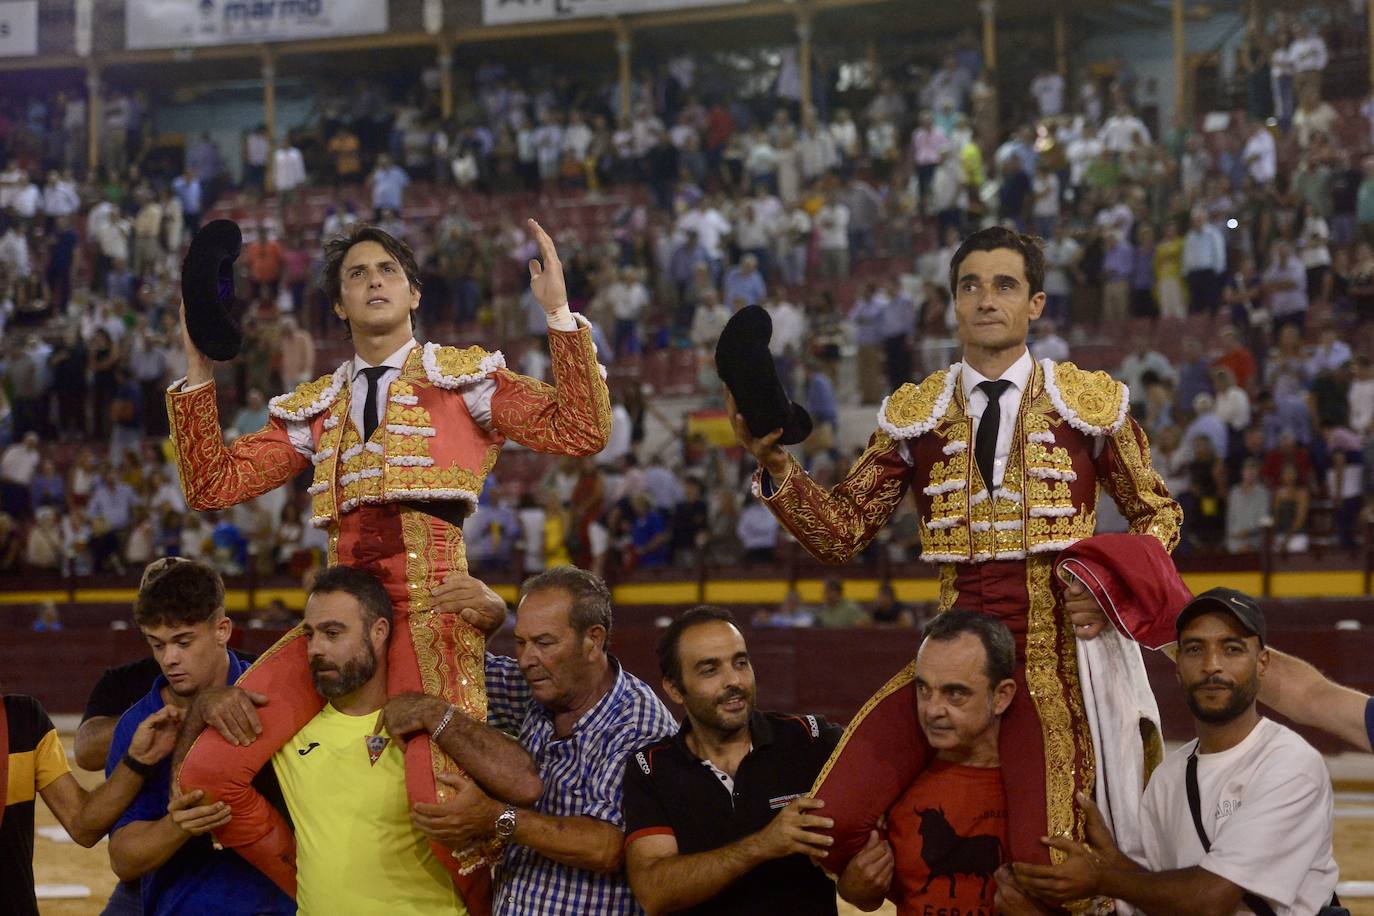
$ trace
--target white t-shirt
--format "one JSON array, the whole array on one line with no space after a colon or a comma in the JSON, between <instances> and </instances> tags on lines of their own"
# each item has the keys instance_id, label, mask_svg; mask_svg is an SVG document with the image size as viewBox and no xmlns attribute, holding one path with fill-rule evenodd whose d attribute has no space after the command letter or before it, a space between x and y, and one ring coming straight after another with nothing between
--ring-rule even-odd
<instances>
[{"instance_id":1,"label":"white t-shirt","mask_svg":"<svg viewBox=\"0 0 1374 916\"><path fill-rule=\"evenodd\" d=\"M1063 107L1064 79L1057 73L1046 72L1041 74L1031 81L1030 92L1035 98L1042 117L1052 117L1061 114Z\"/></svg>"},{"instance_id":2,"label":"white t-shirt","mask_svg":"<svg viewBox=\"0 0 1374 916\"><path fill-rule=\"evenodd\" d=\"M698 210L691 210L681 216L678 222L678 236L684 238L687 230L694 230L697 234L699 242L712 259L719 259L722 253L721 246L722 238L729 233L732 227L728 220L713 208Z\"/></svg>"},{"instance_id":3,"label":"white t-shirt","mask_svg":"<svg viewBox=\"0 0 1374 916\"><path fill-rule=\"evenodd\" d=\"M1147 866L1154 872L1198 866L1268 900L1278 916L1315 914L1333 896L1339 873L1332 854L1333 798L1330 776L1320 754L1292 730L1264 718L1240 744L1224 752L1199 755L1197 771L1203 825L1212 846L1205 854L1193 822L1186 792L1186 765L1196 741L1170 754L1151 777L1141 805ZM1239 913L1252 912L1243 906Z\"/></svg>"},{"instance_id":4,"label":"white t-shirt","mask_svg":"<svg viewBox=\"0 0 1374 916\"><path fill-rule=\"evenodd\" d=\"M847 249L849 244L847 228L849 223L849 210L843 203L825 204L817 214L816 221L819 228L818 245L820 249Z\"/></svg>"}]
</instances>

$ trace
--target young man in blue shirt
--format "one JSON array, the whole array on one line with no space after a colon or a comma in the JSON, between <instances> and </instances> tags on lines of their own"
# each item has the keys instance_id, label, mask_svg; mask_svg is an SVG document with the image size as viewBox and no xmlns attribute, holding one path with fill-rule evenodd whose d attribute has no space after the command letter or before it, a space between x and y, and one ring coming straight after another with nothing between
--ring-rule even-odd
<instances>
[{"instance_id":1,"label":"young man in blue shirt","mask_svg":"<svg viewBox=\"0 0 1374 916\"><path fill-rule=\"evenodd\" d=\"M264 876L232 851L216 850L208 833L228 821L231 812L221 803L200 806L201 793L194 792L170 799L171 760L163 760L148 770L143 787L112 830L109 848L112 867L121 880L142 879L143 911L148 914L211 912L226 914L294 914L295 904ZM140 591L133 615L162 671L148 694L121 717L114 732L106 767L108 776L125 757L133 735L142 721L168 705L186 711L203 688L233 683L247 666L226 648L233 627L224 612L224 585L215 570L197 561L174 565Z\"/></svg>"}]
</instances>

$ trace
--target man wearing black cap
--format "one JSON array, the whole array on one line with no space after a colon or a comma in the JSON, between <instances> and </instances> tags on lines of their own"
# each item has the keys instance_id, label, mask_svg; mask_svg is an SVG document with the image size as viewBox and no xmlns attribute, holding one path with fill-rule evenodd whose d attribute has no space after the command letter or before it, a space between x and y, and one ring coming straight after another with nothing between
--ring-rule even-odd
<instances>
[{"instance_id":1,"label":"man wearing black cap","mask_svg":"<svg viewBox=\"0 0 1374 916\"><path fill-rule=\"evenodd\" d=\"M1263 613L1253 598L1231 589L1214 588L1194 598L1177 616L1178 652L1177 671L1200 737L1171 754L1151 777L1142 802L1146 853L1144 867L1119 852L1091 800L1079 796L1088 818L1088 845L1056 837L1045 842L1067 854L1064 863L1055 866L1017 865L1013 868L1020 887L1051 904L1096 895L1119 898L1154 915L1206 913L1317 914L1332 898L1339 873L1332 855L1333 798L1330 779L1321 755L1292 730L1259 715L1255 704L1271 662ZM1003 901L1003 913L1024 912L1025 901Z\"/></svg>"}]
</instances>

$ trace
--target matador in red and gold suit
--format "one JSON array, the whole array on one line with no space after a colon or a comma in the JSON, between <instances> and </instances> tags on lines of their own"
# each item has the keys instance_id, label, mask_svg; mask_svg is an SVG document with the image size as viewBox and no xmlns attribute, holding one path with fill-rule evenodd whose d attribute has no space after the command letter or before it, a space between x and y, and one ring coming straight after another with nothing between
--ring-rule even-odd
<instances>
[{"instance_id":1,"label":"matador in red and gold suit","mask_svg":"<svg viewBox=\"0 0 1374 916\"><path fill-rule=\"evenodd\" d=\"M388 693L418 691L442 697L473 718L485 719L484 635L455 614L435 612L431 591L450 573L468 571L461 525L461 508L474 506L506 439L543 453L591 456L605 447L611 424L609 397L588 322L564 308L550 315L548 335L554 385L508 371L501 353L407 342L378 366L372 435L363 437L368 366L358 357L270 402L268 426L224 445L213 381L188 390L174 383L167 398L175 454L188 505L197 510L221 510L275 489L313 466L311 523L328 531L328 562L369 570L385 585L396 614L388 650ZM229 804L234 818L215 837L295 894L294 839L283 817L250 786L252 778L283 744L322 709L324 701L313 684L299 627L270 648L240 680L239 686L270 697L260 711L263 733L247 747L234 747L212 729L202 732L177 774L182 789L199 788ZM434 777L456 766L422 734L406 743L406 784L411 802L443 800L446 787ZM470 913L490 912L488 850L454 851L435 845L436 857L449 868Z\"/></svg>"},{"instance_id":2,"label":"matador in red and gold suit","mask_svg":"<svg viewBox=\"0 0 1374 916\"><path fill-rule=\"evenodd\" d=\"M760 469L753 485L779 520L812 555L827 563L845 563L867 545L911 490L919 512L923 560L939 564L940 611L956 606L993 614L1009 625L1018 646L1017 696L1001 724L1001 761L1008 806L1009 860L1047 862L1042 836L1082 834L1081 814L1074 800L1078 790L1093 794L1098 764L1079 668L1077 638L1053 575L1058 552L1094 534L1099 487L1112 496L1136 534L1151 536L1171 551L1179 536L1182 513L1151 466L1146 437L1128 413L1128 391L1104 373L1083 371L1070 362L1035 361L1027 351L1002 377L1012 385L1001 395L1003 439L990 483L975 460L975 420L989 400L975 385L983 379L964 361L902 386L883 402L868 448L839 484L828 490L813 482L792 459L783 475ZM932 758L916 721L912 666L905 668L862 708L814 788L837 827L826 868L838 874L864 843L877 820ZM1161 749L1156 735L1144 742L1146 759L1135 763L1137 780L1157 762ZM1154 707L1145 681L1143 707Z\"/></svg>"}]
</instances>

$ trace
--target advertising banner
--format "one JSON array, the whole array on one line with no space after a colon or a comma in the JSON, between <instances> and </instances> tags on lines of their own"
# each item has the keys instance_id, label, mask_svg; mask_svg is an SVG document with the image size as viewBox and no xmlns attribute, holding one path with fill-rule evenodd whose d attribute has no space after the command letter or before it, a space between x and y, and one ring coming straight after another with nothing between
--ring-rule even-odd
<instances>
[{"instance_id":1,"label":"advertising banner","mask_svg":"<svg viewBox=\"0 0 1374 916\"><path fill-rule=\"evenodd\" d=\"M15 0L15 2L0 2L0 57L35 56L38 50L37 31L38 27L37 0Z\"/></svg>"},{"instance_id":2,"label":"advertising banner","mask_svg":"<svg viewBox=\"0 0 1374 916\"><path fill-rule=\"evenodd\" d=\"M388 24L388 4L383 0L126 0L126 47L130 49L176 48L244 43L278 42L386 32Z\"/></svg>"},{"instance_id":3,"label":"advertising banner","mask_svg":"<svg viewBox=\"0 0 1374 916\"><path fill-rule=\"evenodd\" d=\"M742 3L746 0L483 0L483 23L489 25L499 25L559 20L583 17L604 17L655 12L665 12L696 8L720 6Z\"/></svg>"}]
</instances>

